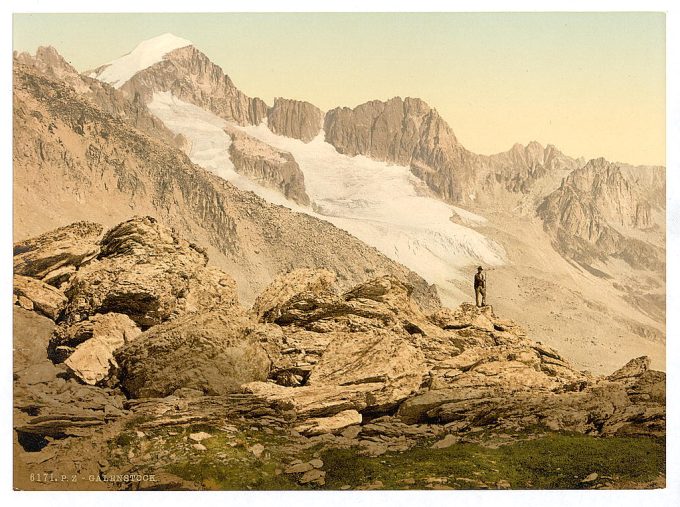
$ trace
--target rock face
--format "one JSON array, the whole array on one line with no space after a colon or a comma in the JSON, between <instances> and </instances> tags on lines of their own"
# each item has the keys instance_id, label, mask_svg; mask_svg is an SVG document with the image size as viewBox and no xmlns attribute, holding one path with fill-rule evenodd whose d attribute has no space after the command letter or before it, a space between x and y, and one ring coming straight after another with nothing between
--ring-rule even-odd
<instances>
[{"instance_id":1,"label":"rock face","mask_svg":"<svg viewBox=\"0 0 680 507\"><path fill-rule=\"evenodd\" d=\"M214 265L230 273L236 280L241 300L250 304L258 293L279 273L301 267L331 269L339 275L342 287L347 288L367 279L370 273L391 274L413 285L416 298L428 308L440 305L435 290L420 277L339 229L323 221L269 204L248 192L242 192L223 180L192 164L183 152L151 139L120 119L102 110L64 84L41 75L37 69L15 62L14 99L14 174L15 232L17 240L33 236L68 223L86 219L110 227L134 215L150 215L192 241L207 247Z\"/></svg>"},{"instance_id":2,"label":"rock face","mask_svg":"<svg viewBox=\"0 0 680 507\"><path fill-rule=\"evenodd\" d=\"M222 395L239 391L241 384L266 378L269 371L270 362L264 349L249 336L248 320L236 310L227 314L223 311L187 316L154 327L115 353L120 367L119 378L124 389L132 398L147 397L164 397L181 388L195 389L209 395Z\"/></svg>"},{"instance_id":3,"label":"rock face","mask_svg":"<svg viewBox=\"0 0 680 507\"><path fill-rule=\"evenodd\" d=\"M67 293L69 301L65 316L67 323L75 323L97 313L116 312L126 314L140 326L148 327L188 312L228 306L236 304L235 285L228 275L222 274L219 280L215 279L214 272L206 269L207 257L201 250L174 235L149 216L130 220L115 227L106 233L101 242L101 252L97 260L85 266L74 275ZM208 303L209 307L195 306L202 301ZM193 278L201 281L192 283Z\"/></svg>"},{"instance_id":4,"label":"rock face","mask_svg":"<svg viewBox=\"0 0 680 507\"><path fill-rule=\"evenodd\" d=\"M536 182L553 172L560 172L576 170L583 165L582 161L566 156L553 145L548 145L544 147L539 143L533 141L524 146L516 143L509 151L490 156L489 159L493 168L486 178L485 185L490 186L495 183L501 185L509 192L525 194L529 193Z\"/></svg>"},{"instance_id":5,"label":"rock face","mask_svg":"<svg viewBox=\"0 0 680 507\"><path fill-rule=\"evenodd\" d=\"M657 246L662 235L651 233L639 240L640 231L651 230L655 225L652 216L652 206L639 189L623 175L619 167L602 159L592 160L582 168L573 172L563 180L562 185L544 199L538 209L539 216L543 219L546 230L552 234L556 248L564 255L587 265L598 259L603 260L610 256L619 257L634 267L658 270L663 267L663 255L662 244Z\"/></svg>"},{"instance_id":6,"label":"rock face","mask_svg":"<svg viewBox=\"0 0 680 507\"><path fill-rule=\"evenodd\" d=\"M236 171L263 186L278 190L286 197L304 206L309 206L310 200L305 189L304 176L293 156L288 152L276 149L234 128L227 128L227 132L231 138L232 142L229 148L230 157L235 167Z\"/></svg>"},{"instance_id":7,"label":"rock face","mask_svg":"<svg viewBox=\"0 0 680 507\"><path fill-rule=\"evenodd\" d=\"M301 140L306 143L310 142L313 139L320 133L323 123L324 117L324 113L315 106L307 102L281 98L276 98L273 105L268 111L267 118L269 127L271 131L277 134Z\"/></svg>"},{"instance_id":8,"label":"rock face","mask_svg":"<svg viewBox=\"0 0 680 507\"><path fill-rule=\"evenodd\" d=\"M258 318L265 322L273 322L281 316L281 310L293 297L305 293L320 294L331 291L337 275L327 270L315 270L303 268L279 276L258 296L253 305L252 310Z\"/></svg>"},{"instance_id":9,"label":"rock face","mask_svg":"<svg viewBox=\"0 0 680 507\"><path fill-rule=\"evenodd\" d=\"M55 326L52 321L35 313L15 307L13 320L14 326L14 427L19 437L19 443L32 452L47 444L43 437L87 436L109 422L123 415L123 395L112 390L83 384L76 380L65 378L65 366L53 364L47 357L47 346Z\"/></svg>"},{"instance_id":10,"label":"rock face","mask_svg":"<svg viewBox=\"0 0 680 507\"><path fill-rule=\"evenodd\" d=\"M413 173L424 181L443 199L453 202L461 202L469 200L480 159L459 144L453 132L437 112L420 99L395 97L386 102L373 101L362 104L353 109L337 108L327 112L324 122L325 139L341 153L352 156L361 154L374 159L410 166Z\"/></svg>"},{"instance_id":11,"label":"rock face","mask_svg":"<svg viewBox=\"0 0 680 507\"><path fill-rule=\"evenodd\" d=\"M164 56L163 60L137 73L120 88L120 92L131 98L138 95L144 103L150 102L154 92L171 92L173 96L207 110L227 120L242 125L258 125L267 115L267 105L260 98L250 98L238 89L220 67L214 64L202 53L193 46L186 46L172 51Z\"/></svg>"}]
</instances>

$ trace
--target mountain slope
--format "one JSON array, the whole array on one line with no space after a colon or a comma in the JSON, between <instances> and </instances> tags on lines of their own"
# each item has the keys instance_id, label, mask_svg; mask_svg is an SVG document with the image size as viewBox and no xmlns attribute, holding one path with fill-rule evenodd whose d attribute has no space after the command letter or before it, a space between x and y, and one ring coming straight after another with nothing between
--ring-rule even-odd
<instances>
[{"instance_id":1,"label":"mountain slope","mask_svg":"<svg viewBox=\"0 0 680 507\"><path fill-rule=\"evenodd\" d=\"M633 267L659 271L664 271L664 253L662 247L653 244L662 242L662 233L653 217L652 206L641 189L624 176L620 168L602 159L592 160L582 168L574 171L564 180L559 188L546 197L536 210L555 239L555 247L566 256L582 264L590 264L596 259L606 261L609 256L623 259ZM643 234L656 226L656 234Z\"/></svg>"},{"instance_id":2,"label":"mountain slope","mask_svg":"<svg viewBox=\"0 0 680 507\"><path fill-rule=\"evenodd\" d=\"M150 214L194 240L208 245L215 264L235 273L242 298L247 301L279 272L297 267L326 267L336 271L342 284L349 285L377 273L393 274L414 286L418 298L427 306L437 307L437 294L418 276L328 223L269 204L254 195L240 191L225 181L192 164L182 152L146 136L121 119L101 110L63 83L49 79L31 67L14 62L14 166L15 238L20 239L75 220L97 220L109 225L135 214Z\"/></svg>"}]
</instances>

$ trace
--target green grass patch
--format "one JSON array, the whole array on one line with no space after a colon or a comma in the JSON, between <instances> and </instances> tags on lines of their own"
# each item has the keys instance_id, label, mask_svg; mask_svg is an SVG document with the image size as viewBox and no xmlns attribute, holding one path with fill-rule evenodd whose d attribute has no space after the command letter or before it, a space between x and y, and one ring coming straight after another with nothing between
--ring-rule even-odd
<instances>
[{"instance_id":1,"label":"green grass patch","mask_svg":"<svg viewBox=\"0 0 680 507\"><path fill-rule=\"evenodd\" d=\"M538 439L521 441L494 449L475 444L457 444L445 449L416 448L406 452L375 457L358 456L353 449L331 449L322 454L326 472L326 489L337 489L344 485L356 486L381 481L386 489L405 489L424 488L436 483L457 489L475 489L487 485L493 489L499 480L506 480L513 489L584 489L609 481L626 481L643 482L652 480L665 471L665 444L662 439L642 438L598 438L581 435L549 434ZM592 472L598 473L598 480L585 483L581 481Z\"/></svg>"}]
</instances>

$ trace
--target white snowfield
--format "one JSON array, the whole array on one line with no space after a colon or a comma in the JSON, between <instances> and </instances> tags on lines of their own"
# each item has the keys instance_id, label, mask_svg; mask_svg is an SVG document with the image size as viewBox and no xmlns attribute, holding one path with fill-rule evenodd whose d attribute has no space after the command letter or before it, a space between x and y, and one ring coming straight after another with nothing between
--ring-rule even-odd
<instances>
[{"instance_id":1,"label":"white snowfield","mask_svg":"<svg viewBox=\"0 0 680 507\"><path fill-rule=\"evenodd\" d=\"M148 107L172 132L183 134L191 144L189 156L192 161L243 189L252 191L267 200L330 222L418 273L429 282L448 287L453 279L468 280L469 274L460 270L472 264L499 265L505 263L506 253L500 245L472 229L452 222L450 218L455 212L470 222L483 223L484 218L446 204L428 195L421 181L412 175L408 167L378 162L362 156L350 157L338 153L333 146L325 142L323 131L309 143L271 133L266 123L248 127L233 126L274 147L291 152L304 174L306 189L314 208L298 206L273 189L266 188L236 173L228 153L230 138L222 129L227 123L215 115L165 93L155 93Z\"/></svg>"},{"instance_id":2,"label":"white snowfield","mask_svg":"<svg viewBox=\"0 0 680 507\"><path fill-rule=\"evenodd\" d=\"M105 68L98 73L94 72L90 76L110 84L115 88L119 88L137 73L161 61L166 54L176 49L192 45L192 42L169 33L167 33L142 42L131 52L107 64Z\"/></svg>"}]
</instances>

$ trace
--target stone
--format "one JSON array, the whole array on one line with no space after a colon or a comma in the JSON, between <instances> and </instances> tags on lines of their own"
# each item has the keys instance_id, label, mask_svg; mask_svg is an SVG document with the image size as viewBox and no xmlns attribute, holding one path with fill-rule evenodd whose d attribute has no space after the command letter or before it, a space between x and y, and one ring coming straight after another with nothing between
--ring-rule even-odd
<instances>
[{"instance_id":1,"label":"stone","mask_svg":"<svg viewBox=\"0 0 680 507\"><path fill-rule=\"evenodd\" d=\"M318 458L316 458L309 461L309 462L314 468L318 468L318 469L322 468L324 464L322 460Z\"/></svg>"},{"instance_id":2,"label":"stone","mask_svg":"<svg viewBox=\"0 0 680 507\"><path fill-rule=\"evenodd\" d=\"M99 224L88 222L78 222L59 228L36 237L14 243L14 273L42 280L56 287L61 283L69 279L71 274L80 266L96 257L100 250L98 240L102 233L103 227Z\"/></svg>"},{"instance_id":3,"label":"stone","mask_svg":"<svg viewBox=\"0 0 680 507\"><path fill-rule=\"evenodd\" d=\"M228 313L215 311L199 314L190 314L151 328L136 339L116 351L115 357L120 367L119 377L123 386L131 397L162 397L170 394L179 388L191 388L210 395L221 395L241 391L240 384L266 379L271 363L265 351L249 334L252 324L243 312L235 308Z\"/></svg>"},{"instance_id":4,"label":"stone","mask_svg":"<svg viewBox=\"0 0 680 507\"><path fill-rule=\"evenodd\" d=\"M344 438L351 439L355 439L361 432L361 426L355 425L354 425L344 429L341 433L341 434Z\"/></svg>"},{"instance_id":5,"label":"stone","mask_svg":"<svg viewBox=\"0 0 680 507\"><path fill-rule=\"evenodd\" d=\"M631 360L622 367L611 374L607 378L612 381L627 381L639 377L649 369L651 361L648 356L642 356Z\"/></svg>"},{"instance_id":6,"label":"stone","mask_svg":"<svg viewBox=\"0 0 680 507\"><path fill-rule=\"evenodd\" d=\"M584 483L592 482L596 480L599 476L599 474L595 472L593 472L586 476L581 482Z\"/></svg>"},{"instance_id":7,"label":"stone","mask_svg":"<svg viewBox=\"0 0 680 507\"><path fill-rule=\"evenodd\" d=\"M431 447L435 449L444 449L449 447L459 442L459 437L451 434L447 434L444 438L434 443Z\"/></svg>"},{"instance_id":8,"label":"stone","mask_svg":"<svg viewBox=\"0 0 680 507\"><path fill-rule=\"evenodd\" d=\"M61 291L39 280L21 275L14 275L14 284L13 291L18 299L19 305L28 310L34 310L56 321L60 316L67 303L67 298Z\"/></svg>"},{"instance_id":9,"label":"stone","mask_svg":"<svg viewBox=\"0 0 680 507\"><path fill-rule=\"evenodd\" d=\"M260 458L264 452L265 448L263 445L258 443L252 446L248 449L256 458Z\"/></svg>"},{"instance_id":10,"label":"stone","mask_svg":"<svg viewBox=\"0 0 680 507\"><path fill-rule=\"evenodd\" d=\"M86 384L95 385L107 380L116 370L118 366L114 357L114 351L137 338L142 332L129 317L123 314L109 313L102 315L95 315L85 323L81 322L71 327L76 329L66 329L55 336L59 336L58 345L71 344L83 338L83 334L90 336L77 345L72 353L63 362L75 376ZM55 346L53 341L50 346Z\"/></svg>"},{"instance_id":11,"label":"stone","mask_svg":"<svg viewBox=\"0 0 680 507\"><path fill-rule=\"evenodd\" d=\"M335 433L344 428L361 423L362 417L360 413L355 410L346 410L329 417L307 419L303 424L296 426L295 430L304 435L309 436L318 435L326 433Z\"/></svg>"},{"instance_id":12,"label":"stone","mask_svg":"<svg viewBox=\"0 0 680 507\"><path fill-rule=\"evenodd\" d=\"M294 474L305 473L314 469L314 466L310 463L298 463L288 467L283 471L287 474Z\"/></svg>"},{"instance_id":13,"label":"stone","mask_svg":"<svg viewBox=\"0 0 680 507\"><path fill-rule=\"evenodd\" d=\"M192 448L193 448L199 451L206 451L207 449L204 445L199 443L194 443L196 444L192 444Z\"/></svg>"},{"instance_id":14,"label":"stone","mask_svg":"<svg viewBox=\"0 0 680 507\"><path fill-rule=\"evenodd\" d=\"M280 317L282 307L294 297L302 293L322 294L329 291L336 279L335 274L325 269L314 270L305 268L301 268L279 276L267 287L262 291L253 304L252 311L262 322L273 322Z\"/></svg>"},{"instance_id":15,"label":"stone","mask_svg":"<svg viewBox=\"0 0 680 507\"><path fill-rule=\"evenodd\" d=\"M330 343L319 361L313 368L307 385L336 385L349 386L376 383L382 384L381 389L373 393L366 409L383 410L397 405L418 389L422 383L423 377L427 372L422 354L411 345L406 338L393 332L378 330L364 333L350 333L338 336Z\"/></svg>"},{"instance_id":16,"label":"stone","mask_svg":"<svg viewBox=\"0 0 680 507\"><path fill-rule=\"evenodd\" d=\"M189 436L189 440L191 440L198 443L202 442L202 441L213 437L214 436L206 432L198 432L196 433L191 433Z\"/></svg>"},{"instance_id":17,"label":"stone","mask_svg":"<svg viewBox=\"0 0 680 507\"><path fill-rule=\"evenodd\" d=\"M301 484L305 484L314 482L322 486L325 482L325 478L326 472L317 469L313 469L304 473L298 481Z\"/></svg>"}]
</instances>

